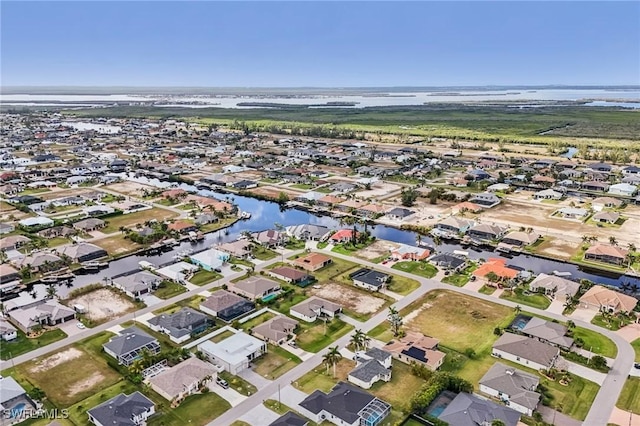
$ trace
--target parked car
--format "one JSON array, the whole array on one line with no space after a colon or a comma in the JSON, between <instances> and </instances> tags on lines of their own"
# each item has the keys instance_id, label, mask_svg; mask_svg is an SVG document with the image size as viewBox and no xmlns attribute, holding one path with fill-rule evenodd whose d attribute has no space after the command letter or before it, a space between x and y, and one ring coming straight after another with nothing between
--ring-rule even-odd
<instances>
[{"instance_id":1,"label":"parked car","mask_svg":"<svg viewBox=\"0 0 640 426\"><path fill-rule=\"evenodd\" d=\"M295 340L292 340L288 342L288 345L292 347L293 348L298 348L297 343L296 344Z\"/></svg>"},{"instance_id":2,"label":"parked car","mask_svg":"<svg viewBox=\"0 0 640 426\"><path fill-rule=\"evenodd\" d=\"M640 369L640 363L634 363L634 368L639 369Z\"/></svg>"},{"instance_id":3,"label":"parked car","mask_svg":"<svg viewBox=\"0 0 640 426\"><path fill-rule=\"evenodd\" d=\"M220 273L223 271L219 268L215 268L214 271L218 273Z\"/></svg>"},{"instance_id":4,"label":"parked car","mask_svg":"<svg viewBox=\"0 0 640 426\"><path fill-rule=\"evenodd\" d=\"M217 384L223 388L224 389L228 389L229 387L229 385L227 381L219 377L216 380L216 384Z\"/></svg>"},{"instance_id":5,"label":"parked car","mask_svg":"<svg viewBox=\"0 0 640 426\"><path fill-rule=\"evenodd\" d=\"M79 322L77 324L77 328L81 329L85 329L86 327L83 323Z\"/></svg>"}]
</instances>

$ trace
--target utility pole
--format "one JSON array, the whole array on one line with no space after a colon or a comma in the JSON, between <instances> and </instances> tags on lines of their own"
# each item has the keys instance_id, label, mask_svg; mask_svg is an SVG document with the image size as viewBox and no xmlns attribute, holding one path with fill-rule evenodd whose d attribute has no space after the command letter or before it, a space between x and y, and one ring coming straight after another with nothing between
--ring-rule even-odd
<instances>
[{"instance_id":1,"label":"utility pole","mask_svg":"<svg viewBox=\"0 0 640 426\"><path fill-rule=\"evenodd\" d=\"M278 384L278 408L280 408L281 403L280 384Z\"/></svg>"}]
</instances>

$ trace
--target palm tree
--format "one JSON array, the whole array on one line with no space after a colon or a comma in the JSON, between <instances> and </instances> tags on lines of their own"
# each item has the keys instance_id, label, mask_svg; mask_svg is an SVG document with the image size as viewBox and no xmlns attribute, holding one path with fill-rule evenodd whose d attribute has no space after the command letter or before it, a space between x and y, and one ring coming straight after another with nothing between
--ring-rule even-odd
<instances>
[{"instance_id":1,"label":"palm tree","mask_svg":"<svg viewBox=\"0 0 640 426\"><path fill-rule=\"evenodd\" d=\"M518 314L521 312L521 308L520 305L517 305L514 309L515 313Z\"/></svg>"},{"instance_id":2,"label":"palm tree","mask_svg":"<svg viewBox=\"0 0 640 426\"><path fill-rule=\"evenodd\" d=\"M629 243L627 246L627 247L630 253L631 252L635 252L637 249L634 243Z\"/></svg>"},{"instance_id":3,"label":"palm tree","mask_svg":"<svg viewBox=\"0 0 640 426\"><path fill-rule=\"evenodd\" d=\"M143 362L142 359L137 359L133 361L133 362L128 368L129 372L133 375L137 375L140 374L144 371L145 367Z\"/></svg>"},{"instance_id":4,"label":"palm tree","mask_svg":"<svg viewBox=\"0 0 640 426\"><path fill-rule=\"evenodd\" d=\"M361 350L366 350L368 347L370 340L370 338L361 330L359 329L355 331L355 332L351 339L351 343L353 344L356 351Z\"/></svg>"},{"instance_id":5,"label":"palm tree","mask_svg":"<svg viewBox=\"0 0 640 426\"><path fill-rule=\"evenodd\" d=\"M421 246L422 242L422 235L419 233L417 233L416 236L416 244L419 246Z\"/></svg>"},{"instance_id":6,"label":"palm tree","mask_svg":"<svg viewBox=\"0 0 640 426\"><path fill-rule=\"evenodd\" d=\"M576 326L575 322L571 321L573 320L568 320L570 321L567 321L567 328L570 330L575 328Z\"/></svg>"},{"instance_id":7,"label":"palm tree","mask_svg":"<svg viewBox=\"0 0 640 426\"><path fill-rule=\"evenodd\" d=\"M585 244L589 242L590 240L590 236L585 234L586 235L582 235L581 240L582 238L582 243Z\"/></svg>"},{"instance_id":8,"label":"palm tree","mask_svg":"<svg viewBox=\"0 0 640 426\"><path fill-rule=\"evenodd\" d=\"M53 284L51 284L47 286L46 291L46 297L52 299L56 297L57 295L57 291L58 291L55 285Z\"/></svg>"},{"instance_id":9,"label":"palm tree","mask_svg":"<svg viewBox=\"0 0 640 426\"><path fill-rule=\"evenodd\" d=\"M616 246L618 245L618 241L617 240L614 236L610 236L609 239L609 243L614 246Z\"/></svg>"},{"instance_id":10,"label":"palm tree","mask_svg":"<svg viewBox=\"0 0 640 426\"><path fill-rule=\"evenodd\" d=\"M393 306L389 306L388 321L390 322L392 331L395 337L400 334L400 330L403 323L403 320L398 311Z\"/></svg>"},{"instance_id":11,"label":"palm tree","mask_svg":"<svg viewBox=\"0 0 640 426\"><path fill-rule=\"evenodd\" d=\"M334 346L329 348L328 352L323 356L323 361L327 366L327 372L330 365L333 367L333 377L335 377L336 373L335 371L336 365L340 360L342 356L339 351L338 346Z\"/></svg>"}]
</instances>

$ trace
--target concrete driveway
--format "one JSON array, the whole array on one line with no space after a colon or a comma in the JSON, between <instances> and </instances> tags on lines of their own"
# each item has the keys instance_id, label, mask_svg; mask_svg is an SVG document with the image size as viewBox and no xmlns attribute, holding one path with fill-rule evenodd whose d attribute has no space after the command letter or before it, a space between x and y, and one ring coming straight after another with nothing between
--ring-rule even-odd
<instances>
[{"instance_id":1,"label":"concrete driveway","mask_svg":"<svg viewBox=\"0 0 640 426\"><path fill-rule=\"evenodd\" d=\"M569 317L573 318L574 319L590 323L592 319L596 316L598 312L594 310L578 307Z\"/></svg>"},{"instance_id":2,"label":"concrete driveway","mask_svg":"<svg viewBox=\"0 0 640 426\"><path fill-rule=\"evenodd\" d=\"M226 389L222 388L214 382L208 386L211 391L217 394L224 399L230 403L232 407L239 404L247 398L246 396L242 395L230 387Z\"/></svg>"},{"instance_id":3,"label":"concrete driveway","mask_svg":"<svg viewBox=\"0 0 640 426\"><path fill-rule=\"evenodd\" d=\"M73 336L78 334L81 333L87 329L81 329L77 326L80 322L79 320L75 319L74 320L68 321L57 326L69 336Z\"/></svg>"},{"instance_id":4,"label":"concrete driveway","mask_svg":"<svg viewBox=\"0 0 640 426\"><path fill-rule=\"evenodd\" d=\"M280 389L280 399L281 403L295 410L299 403L303 401L308 395L305 393L295 388L291 384ZM270 398L278 401L278 393L276 391Z\"/></svg>"},{"instance_id":5,"label":"concrete driveway","mask_svg":"<svg viewBox=\"0 0 640 426\"><path fill-rule=\"evenodd\" d=\"M238 373L238 376L246 380L255 386L259 389L266 387L271 381L254 372L254 371L249 368L247 368Z\"/></svg>"},{"instance_id":6,"label":"concrete driveway","mask_svg":"<svg viewBox=\"0 0 640 426\"><path fill-rule=\"evenodd\" d=\"M564 310L564 303L558 299L554 299L546 310L547 311L561 316Z\"/></svg>"},{"instance_id":7,"label":"concrete driveway","mask_svg":"<svg viewBox=\"0 0 640 426\"><path fill-rule=\"evenodd\" d=\"M261 403L260 403L254 407L246 413L237 419L250 424L253 426L260 426L267 425L277 420L280 416L274 412L267 408Z\"/></svg>"},{"instance_id":8,"label":"concrete driveway","mask_svg":"<svg viewBox=\"0 0 640 426\"><path fill-rule=\"evenodd\" d=\"M630 343L640 338L640 324L636 323L632 323L614 332Z\"/></svg>"}]
</instances>

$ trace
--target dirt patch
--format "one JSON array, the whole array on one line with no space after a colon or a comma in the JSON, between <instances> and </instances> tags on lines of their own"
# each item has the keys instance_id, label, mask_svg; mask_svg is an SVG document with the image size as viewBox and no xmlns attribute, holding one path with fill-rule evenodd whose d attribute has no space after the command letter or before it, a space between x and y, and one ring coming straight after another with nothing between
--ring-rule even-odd
<instances>
[{"instance_id":1,"label":"dirt patch","mask_svg":"<svg viewBox=\"0 0 640 426\"><path fill-rule=\"evenodd\" d=\"M75 348L70 348L66 350L55 354L41 360L35 363L33 367L28 370L32 373L37 373L41 372L46 371L59 365L72 360L80 357L85 354L80 350Z\"/></svg>"},{"instance_id":2,"label":"dirt patch","mask_svg":"<svg viewBox=\"0 0 640 426\"><path fill-rule=\"evenodd\" d=\"M94 321L99 321L118 317L126 313L135 308L135 305L124 297L108 288L102 288L69 300L69 307L77 304L81 305L87 309L87 317Z\"/></svg>"},{"instance_id":3,"label":"dirt patch","mask_svg":"<svg viewBox=\"0 0 640 426\"><path fill-rule=\"evenodd\" d=\"M362 314L371 314L376 312L384 305L385 300L359 292L358 291L336 283L324 284L320 289L313 290L313 294L319 297L327 299L340 304L345 307L355 312Z\"/></svg>"},{"instance_id":4,"label":"dirt patch","mask_svg":"<svg viewBox=\"0 0 640 426\"><path fill-rule=\"evenodd\" d=\"M433 305L429 303L424 303L424 304L419 307L419 308L414 310L408 314L404 317L404 323L408 323L418 316L423 310L431 308Z\"/></svg>"},{"instance_id":5,"label":"dirt patch","mask_svg":"<svg viewBox=\"0 0 640 426\"><path fill-rule=\"evenodd\" d=\"M577 249L578 245L563 240L557 239L547 239L538 247L537 251L538 253L560 258L565 259L569 259Z\"/></svg>"},{"instance_id":6,"label":"dirt patch","mask_svg":"<svg viewBox=\"0 0 640 426\"><path fill-rule=\"evenodd\" d=\"M399 245L395 243L389 241L383 240L377 240L372 244L367 247L360 250L356 253L356 256L369 260L376 259L389 254L393 250L399 247Z\"/></svg>"},{"instance_id":7,"label":"dirt patch","mask_svg":"<svg viewBox=\"0 0 640 426\"><path fill-rule=\"evenodd\" d=\"M99 384L103 381L105 377L99 372L93 372L87 377L81 381L78 382L71 386L68 391L68 395L72 396L77 394L88 390Z\"/></svg>"},{"instance_id":8,"label":"dirt patch","mask_svg":"<svg viewBox=\"0 0 640 426\"><path fill-rule=\"evenodd\" d=\"M266 186L260 187L249 190L249 192L254 194L261 195L273 198L278 198L281 193L285 193L291 200L299 195L299 192L288 190L285 188L281 188Z\"/></svg>"},{"instance_id":9,"label":"dirt patch","mask_svg":"<svg viewBox=\"0 0 640 426\"><path fill-rule=\"evenodd\" d=\"M116 183L103 187L106 189L128 195L142 196L144 190L153 191L157 189L151 186L135 182L129 181L125 181Z\"/></svg>"}]
</instances>

